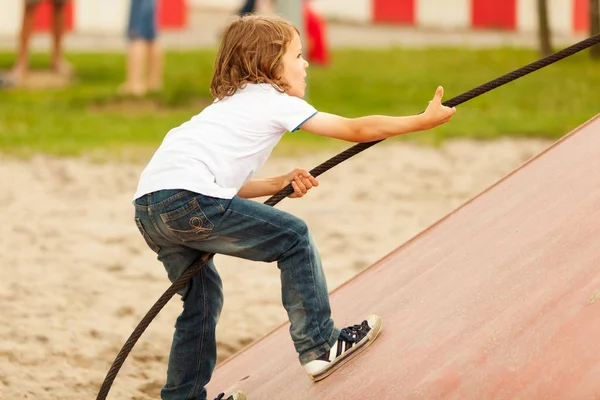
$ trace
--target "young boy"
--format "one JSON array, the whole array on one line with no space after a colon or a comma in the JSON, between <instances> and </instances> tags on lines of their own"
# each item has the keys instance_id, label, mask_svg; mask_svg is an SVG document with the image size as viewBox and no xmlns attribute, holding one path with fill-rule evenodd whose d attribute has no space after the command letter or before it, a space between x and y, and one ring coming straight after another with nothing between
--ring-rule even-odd
<instances>
[{"instance_id":1,"label":"young boy","mask_svg":"<svg viewBox=\"0 0 600 400\"><path fill-rule=\"evenodd\" d=\"M303 100L308 63L302 57L302 46L296 29L287 20L271 16L246 16L235 18L226 28L216 61L210 90L216 100L199 114L168 133L142 174L135 197L135 221L147 243L164 265L170 279L174 280L206 254L219 253L251 260L270 262L276 261L281 272L282 301L291 322L290 333L301 364L312 380L322 379L369 345L376 337L381 327L380 317L369 315L362 323L340 330L335 327L331 315L326 282L318 253L306 224L290 214L248 199L274 194L291 183L295 192L289 197L301 197L319 182L305 170L300 169L269 179L253 180L253 175L265 162L271 151L286 131L293 132L300 128L311 133L353 142L368 142L434 127L450 120L456 109L441 105L442 91L441 86L423 114L404 117L372 116L350 119L319 112ZM163 399L206 399L205 385L209 382L216 362L215 330L223 302L221 280L211 257L182 292L183 310L177 320L169 361L166 384L161 393ZM236 392L227 399L245 399L244 393Z\"/></svg>"}]
</instances>

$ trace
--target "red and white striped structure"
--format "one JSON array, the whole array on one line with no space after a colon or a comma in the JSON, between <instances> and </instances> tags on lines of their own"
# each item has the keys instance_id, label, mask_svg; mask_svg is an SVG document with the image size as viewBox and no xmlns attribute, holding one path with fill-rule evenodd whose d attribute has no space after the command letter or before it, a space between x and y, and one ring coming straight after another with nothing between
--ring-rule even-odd
<instances>
[{"instance_id":1,"label":"red and white striped structure","mask_svg":"<svg viewBox=\"0 0 600 400\"><path fill-rule=\"evenodd\" d=\"M537 30L537 19L536 0L345 0L341 1L327 0L313 0L316 7L324 16L353 20L361 22L399 24L436 29L500 29L527 32ZM589 0L548 0L550 25L553 32L564 34L583 33L588 30L589 20Z\"/></svg>"},{"instance_id":2,"label":"red and white striped structure","mask_svg":"<svg viewBox=\"0 0 600 400\"><path fill-rule=\"evenodd\" d=\"M396 24L435 29L500 29L525 32L535 32L537 25L536 0L312 0L313 6L323 17L356 22ZM96 0L72 0L69 9L67 22L69 29L79 32L93 34L124 34L128 14L129 0L112 0L108 2ZM555 33L562 34L587 33L589 23L589 0L548 0L551 30ZM164 29L181 29L186 26L189 7L203 7L227 9L232 11L240 7L244 0L159 0L159 26ZM0 35L15 35L19 28L22 14L22 2L18 0L4 0L0 14ZM50 5L46 2L40 6L37 17L36 28L41 31L48 30L50 22Z\"/></svg>"},{"instance_id":3,"label":"red and white striped structure","mask_svg":"<svg viewBox=\"0 0 600 400\"><path fill-rule=\"evenodd\" d=\"M67 4L67 29L88 34L125 34L129 12L130 0L113 0L109 2L94 0L73 0ZM185 27L187 22L187 0L158 0L158 24L163 29L181 29ZM5 0L2 5L2 12L0 12L0 35L16 35L20 27L23 10L23 2L19 0ZM52 9L51 2L44 0L36 11L35 31L49 31L51 24L51 15Z\"/></svg>"}]
</instances>

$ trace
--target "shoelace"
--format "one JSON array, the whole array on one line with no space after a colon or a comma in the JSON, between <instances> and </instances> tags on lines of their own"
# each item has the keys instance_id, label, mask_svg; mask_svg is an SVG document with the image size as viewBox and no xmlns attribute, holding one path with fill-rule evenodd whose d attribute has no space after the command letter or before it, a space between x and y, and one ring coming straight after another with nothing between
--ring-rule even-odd
<instances>
[{"instance_id":1,"label":"shoelace","mask_svg":"<svg viewBox=\"0 0 600 400\"><path fill-rule=\"evenodd\" d=\"M360 340L358 333L362 331L367 332L369 327L368 323L365 319L360 325L355 325L344 328L340 331L343 336L344 340L350 342L355 343Z\"/></svg>"}]
</instances>

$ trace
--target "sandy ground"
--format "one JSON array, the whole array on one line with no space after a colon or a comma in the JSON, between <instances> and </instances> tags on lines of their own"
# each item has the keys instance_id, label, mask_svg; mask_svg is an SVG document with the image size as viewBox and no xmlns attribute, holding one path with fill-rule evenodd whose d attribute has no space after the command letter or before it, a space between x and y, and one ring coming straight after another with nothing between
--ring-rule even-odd
<instances>
[{"instance_id":1,"label":"sandy ground","mask_svg":"<svg viewBox=\"0 0 600 400\"><path fill-rule=\"evenodd\" d=\"M80 159L55 159L43 157L22 161L0 156L0 174L2 178L0 244L0 399L66 400L95 398L97 391L117 353L135 326L168 285L162 267L145 245L132 220L131 196L143 165L117 164L93 164ZM547 146L549 141L500 140L495 142L452 141L438 149L399 143L386 143L373 147L321 176L321 185L302 199L286 199L278 206L307 220L319 245L331 290L373 263ZM274 264L253 263L233 258L217 257L217 264L225 285L225 306L218 332L220 361L286 320L286 315L280 303L278 270ZM131 353L111 390L110 399L157 399L164 379L173 323L182 305L176 297L163 310ZM312 168L334 154L324 153L293 159L271 159L259 175L264 176L280 174L296 167Z\"/></svg>"}]
</instances>

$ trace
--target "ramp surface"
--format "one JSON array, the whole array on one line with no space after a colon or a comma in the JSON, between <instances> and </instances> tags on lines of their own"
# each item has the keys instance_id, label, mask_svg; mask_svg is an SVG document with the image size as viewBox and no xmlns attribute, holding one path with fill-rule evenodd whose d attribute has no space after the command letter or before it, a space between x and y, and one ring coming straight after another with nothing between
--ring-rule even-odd
<instances>
[{"instance_id":1,"label":"ramp surface","mask_svg":"<svg viewBox=\"0 0 600 400\"><path fill-rule=\"evenodd\" d=\"M217 369L208 389L211 395L232 386L245 390L249 400L396 399L600 399L600 115L563 138L546 150L333 292L331 298L334 319L339 327L356 323L369 313L379 314L383 320L383 330L377 341L362 354L319 383L312 383L299 365L285 324L226 361Z\"/></svg>"}]
</instances>

